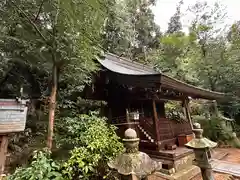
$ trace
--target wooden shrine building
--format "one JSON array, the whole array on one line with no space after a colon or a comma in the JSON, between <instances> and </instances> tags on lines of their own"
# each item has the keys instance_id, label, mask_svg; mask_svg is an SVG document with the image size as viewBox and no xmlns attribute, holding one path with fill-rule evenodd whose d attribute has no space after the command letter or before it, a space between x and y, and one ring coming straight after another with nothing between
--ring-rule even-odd
<instances>
[{"instance_id":1,"label":"wooden shrine building","mask_svg":"<svg viewBox=\"0 0 240 180\"><path fill-rule=\"evenodd\" d=\"M96 61L101 65L101 70L94 76L92 85L85 88L84 94L86 99L102 100L107 102L107 105L104 111L104 115L108 117L109 122L117 126L118 128L117 132L120 137L122 137L125 130L129 127L135 128L140 138L140 149L153 157L164 160L165 169L170 169L175 168L175 173L177 169L175 161L176 161L184 156L191 154L190 150L183 148L175 148L183 145L181 137L185 144L192 137L192 126L191 117L189 111L189 97L195 99L199 98L203 99L214 100L225 97L223 93L215 92L196 87L170 77L162 73L156 72L153 68L112 54L106 54L105 57L100 58ZM186 117L186 121L179 123L175 121L167 119L165 113L165 103L169 100L179 101L182 103L183 111Z\"/></svg>"}]
</instances>

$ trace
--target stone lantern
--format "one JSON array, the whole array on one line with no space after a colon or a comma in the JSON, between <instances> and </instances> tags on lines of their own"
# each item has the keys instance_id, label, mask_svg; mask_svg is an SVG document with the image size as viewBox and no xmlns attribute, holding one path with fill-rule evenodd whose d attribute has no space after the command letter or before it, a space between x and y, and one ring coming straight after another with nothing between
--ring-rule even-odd
<instances>
[{"instance_id":1,"label":"stone lantern","mask_svg":"<svg viewBox=\"0 0 240 180\"><path fill-rule=\"evenodd\" d=\"M184 145L188 148L193 149L195 154L195 158L193 162L193 164L199 167L200 167L202 175L203 180L214 180L213 173L211 162L211 156L210 149L211 149L217 146L217 143L214 142L202 136L203 130L198 122L193 125L193 131L195 135L195 138L190 141L186 144Z\"/></svg>"},{"instance_id":2,"label":"stone lantern","mask_svg":"<svg viewBox=\"0 0 240 180\"><path fill-rule=\"evenodd\" d=\"M139 138L137 138L137 134L135 130L130 128L125 131L123 142L125 147L125 152L121 154L116 158L112 161L108 163L108 166L113 169L117 170L120 175L121 175L121 179L136 180L147 179L147 176L151 174L155 171L161 169L162 165L161 163L152 160L146 153L140 152L138 147L139 145Z\"/></svg>"}]
</instances>

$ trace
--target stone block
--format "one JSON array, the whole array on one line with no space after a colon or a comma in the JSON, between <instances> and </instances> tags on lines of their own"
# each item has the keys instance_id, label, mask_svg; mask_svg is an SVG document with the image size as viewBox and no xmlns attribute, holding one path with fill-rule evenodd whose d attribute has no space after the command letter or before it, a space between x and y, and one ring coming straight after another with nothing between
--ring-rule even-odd
<instances>
[{"instance_id":1,"label":"stone block","mask_svg":"<svg viewBox=\"0 0 240 180\"><path fill-rule=\"evenodd\" d=\"M195 155L193 154L189 154L191 155L188 155L179 159L175 161L174 160L173 166L176 171L177 172L178 172L192 165L193 159L194 161Z\"/></svg>"},{"instance_id":2,"label":"stone block","mask_svg":"<svg viewBox=\"0 0 240 180\"><path fill-rule=\"evenodd\" d=\"M164 173L158 172L156 172L148 177L148 180L189 180L196 176L200 173L200 168L197 167L192 165L187 168L185 168L185 169L173 174L169 175Z\"/></svg>"},{"instance_id":3,"label":"stone block","mask_svg":"<svg viewBox=\"0 0 240 180\"><path fill-rule=\"evenodd\" d=\"M166 145L166 149L169 150L174 150L178 147L177 146L176 144L172 145Z\"/></svg>"}]
</instances>

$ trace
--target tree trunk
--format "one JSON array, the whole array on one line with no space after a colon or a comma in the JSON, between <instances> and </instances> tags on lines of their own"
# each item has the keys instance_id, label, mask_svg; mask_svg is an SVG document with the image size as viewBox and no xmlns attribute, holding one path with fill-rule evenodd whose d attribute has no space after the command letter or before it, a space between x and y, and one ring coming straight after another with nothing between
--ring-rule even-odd
<instances>
[{"instance_id":1,"label":"tree trunk","mask_svg":"<svg viewBox=\"0 0 240 180\"><path fill-rule=\"evenodd\" d=\"M58 74L57 67L54 63L52 71L52 85L50 98L49 107L49 120L48 133L47 146L49 149L50 151L52 148L53 139L54 129L54 123L55 115L56 103L57 87L58 79L57 81Z\"/></svg>"}]
</instances>

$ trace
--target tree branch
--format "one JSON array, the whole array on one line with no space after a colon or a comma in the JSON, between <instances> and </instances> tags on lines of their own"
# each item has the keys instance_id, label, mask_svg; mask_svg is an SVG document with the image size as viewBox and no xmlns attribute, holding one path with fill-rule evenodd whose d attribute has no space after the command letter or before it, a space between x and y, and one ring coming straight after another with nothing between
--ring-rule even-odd
<instances>
[{"instance_id":1,"label":"tree branch","mask_svg":"<svg viewBox=\"0 0 240 180\"><path fill-rule=\"evenodd\" d=\"M52 41L52 45L53 45L51 50L52 56L52 60L55 65L57 65L56 62L57 62L56 57L57 44L56 41L57 30L56 27L58 19L59 11L59 1L58 1L56 9L56 14L54 18L53 20L52 18L52 34L53 36Z\"/></svg>"},{"instance_id":2,"label":"tree branch","mask_svg":"<svg viewBox=\"0 0 240 180\"><path fill-rule=\"evenodd\" d=\"M40 12L41 14L42 7L44 3L44 0L42 0L41 5L40 3L39 9L36 16L34 21L36 21L38 19Z\"/></svg>"},{"instance_id":3,"label":"tree branch","mask_svg":"<svg viewBox=\"0 0 240 180\"><path fill-rule=\"evenodd\" d=\"M34 28L36 31L40 36L47 44L48 46L49 44L46 37L44 36L36 25L27 15L20 7L19 9L19 5L18 7L13 1L10 1L13 5L18 11L19 14L21 14L19 12L21 12L24 16Z\"/></svg>"}]
</instances>

